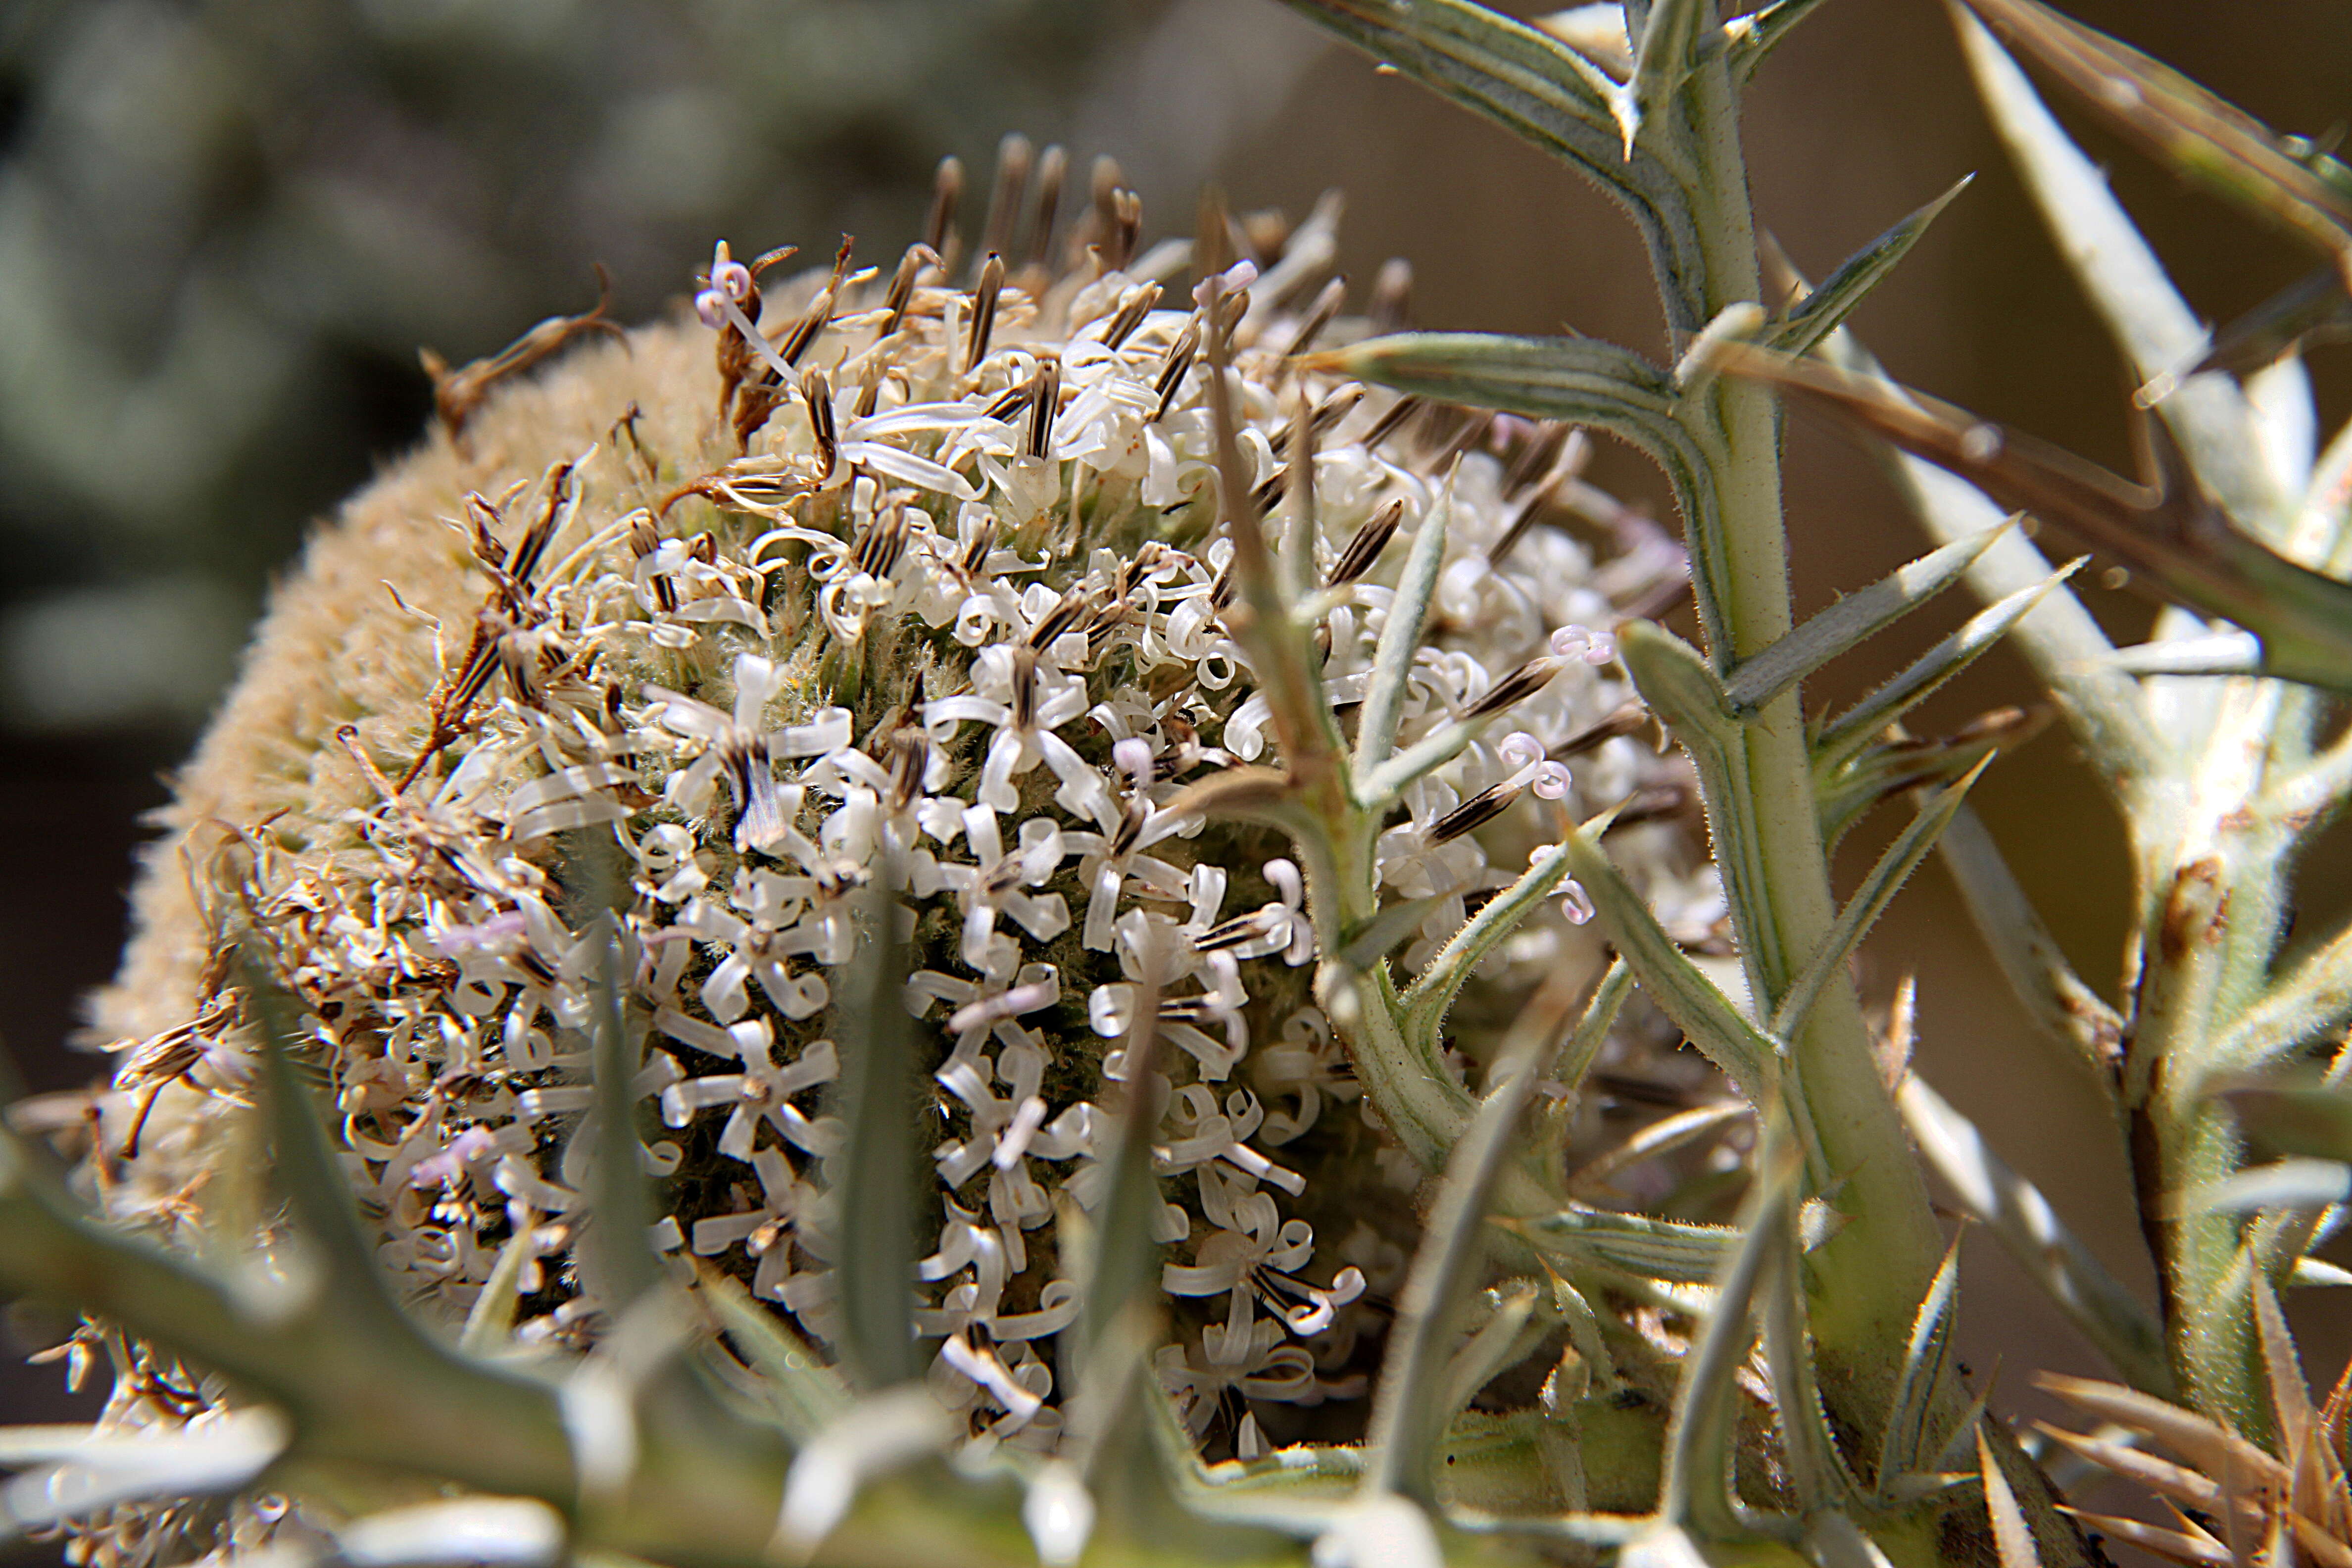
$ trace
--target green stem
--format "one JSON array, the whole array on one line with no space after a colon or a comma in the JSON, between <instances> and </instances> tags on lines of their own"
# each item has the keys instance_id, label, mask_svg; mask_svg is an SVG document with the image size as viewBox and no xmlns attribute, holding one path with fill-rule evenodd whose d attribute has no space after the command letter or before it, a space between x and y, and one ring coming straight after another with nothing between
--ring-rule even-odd
<instances>
[{"instance_id":1,"label":"green stem","mask_svg":"<svg viewBox=\"0 0 2352 1568\"><path fill-rule=\"evenodd\" d=\"M1794 1091L1801 1093L1838 1188L1830 1196L1845 1221L1839 1234L1809 1258L1810 1309L1824 1394L1843 1421L1873 1434L1885 1414L1912 1316L1937 1270L1941 1246L1924 1183L1877 1068L1855 991L1842 980L1826 987L1792 1047ZM1718 846L1739 845L1762 875L1734 894L1732 914L1761 1016L1768 1016L1827 936L1835 919L1826 853L1818 826L1798 690L1792 689L1766 706L1742 731L1747 789L1706 804ZM1708 650L1721 670L1782 637L1792 626L1779 463L1780 428L1769 394L1754 384L1715 383L1689 416L1716 479L1725 539L1724 580L1710 585L1722 619L1722 645ZM1721 64L1702 65L1689 89L1700 165L1696 205L1706 266L1706 314L1763 297L1732 85Z\"/></svg>"}]
</instances>

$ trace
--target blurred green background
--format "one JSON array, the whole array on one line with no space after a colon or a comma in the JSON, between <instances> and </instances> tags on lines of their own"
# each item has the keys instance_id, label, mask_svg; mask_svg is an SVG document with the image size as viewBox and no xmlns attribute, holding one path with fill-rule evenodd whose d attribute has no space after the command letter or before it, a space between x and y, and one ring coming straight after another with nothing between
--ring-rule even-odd
<instances>
[{"instance_id":1,"label":"blurred green background","mask_svg":"<svg viewBox=\"0 0 2352 1568\"><path fill-rule=\"evenodd\" d=\"M1390 255L1410 259L1422 325L1599 333L1661 353L1656 312L1631 231L1575 176L1349 53L1266 0L6 0L0 7L0 812L9 827L0 922L0 1027L35 1088L78 1082L96 1064L65 1049L79 994L110 971L138 824L231 671L244 626L311 520L416 437L430 405L418 344L461 363L594 297L590 261L610 268L625 321L661 310L722 234L742 253L793 240L819 257L849 230L869 258L894 255L919 226L936 157L958 153L982 179L997 137L1013 129L1120 160L1156 233L1187 228L1198 182L1221 181L1237 207L1305 208L1328 186L1348 192L1343 265L1359 280ZM1754 90L1748 134L1760 218L1815 276L1970 170L1980 176L1855 322L1899 375L1984 413L2126 468L2124 374L2073 289L1974 105L1937 0L1836 0L1786 46ZM2118 1146L2058 1053L2025 1030L1932 868L1883 924L1866 959L1874 1002L1914 969L1921 984L1923 1068L2131 1279L2147 1279ZM2352 115L2352 14L2337 0L2081 0L2073 12L2185 68L2281 129L2320 134ZM2081 970L2112 984L2127 890L2119 827L2056 731L1995 768L1977 800ZM1806 608L1868 581L1918 549L1919 537L1864 452L1800 421L1789 441L1796 576ZM2063 106L2202 313L2229 318L2302 271L2305 258L2154 170ZM1990 1246L1972 1241L1965 1352L1981 1371L2006 1358L2002 1406L2019 1408L2031 1367L2095 1371L2092 1357ZM2033 695L2022 668L2004 652L1936 701L1928 728ZM1958 620L1958 603L1833 668L1818 696L1848 695ZM2305 886L2305 930L2343 918L2352 863L2339 835ZM53 1375L21 1371L0 1365L0 1420L55 1410ZM2333 1376L2352 1312L2305 1304L2314 1372ZM1663 489L1630 453L1607 452L1602 478L1662 507ZM2315 363L2330 426L2346 416L2352 350ZM2137 635L2149 606L2094 586L2088 595L2117 635ZM1856 872L1879 845L1865 832L1847 850Z\"/></svg>"}]
</instances>

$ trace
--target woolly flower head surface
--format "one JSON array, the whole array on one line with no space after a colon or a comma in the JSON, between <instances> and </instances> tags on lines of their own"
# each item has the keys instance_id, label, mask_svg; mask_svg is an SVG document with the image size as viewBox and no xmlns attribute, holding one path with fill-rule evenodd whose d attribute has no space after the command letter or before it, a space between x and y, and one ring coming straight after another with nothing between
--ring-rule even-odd
<instances>
[{"instance_id":1,"label":"woolly flower head surface","mask_svg":"<svg viewBox=\"0 0 2352 1568\"><path fill-rule=\"evenodd\" d=\"M1445 554L1398 732L1403 745L1466 717L1492 721L1452 763L1411 787L1377 849L1383 898L1422 912L1391 960L1416 968L1573 816L1674 786L1667 764L1633 736L1605 627L1671 594L1678 562L1657 533L1579 478L1580 434L1414 405L1317 372L1298 351L1362 334L1326 271L1328 227L1310 224L1188 299L1182 246L1132 257L1131 206L1073 266L953 268L920 247L887 273L835 268L772 287L719 247L688 316L572 350L539 379L513 384L351 501L277 595L234 693L189 770L138 895L139 932L102 1018L125 1047L91 1168L119 1215L172 1234L244 1224L247 1050L226 952L234 927L262 931L301 1001L381 1259L408 1300L503 1321L527 1344L583 1347L605 1326L583 1221L594 909L619 904L626 1049L671 1264L729 1272L821 1344L835 1339L840 995L876 945L866 914L878 888L908 942L932 1169L916 1320L939 1391L980 1442L1055 1443L1055 1341L1082 1306L1062 1226L1102 1197L1108 1119L1139 1006L1157 1005L1162 1284L1178 1304L1157 1370L1197 1438L1244 1453L1361 1388L1412 1233L1410 1163L1386 1146L1307 984L1318 944L1286 841L1174 808L1187 785L1238 763L1278 763L1267 706L1231 627L1233 542L1221 521L1202 334L1230 331L1240 443L1274 544L1306 567L1327 689L1351 726L1411 542L1443 514ZM1574 889L1503 949L1457 1009L1457 1068L1475 1078L1493 1032L1542 974L1599 964ZM1663 819L1612 841L1674 928L1704 932L1721 912L1679 826Z\"/></svg>"}]
</instances>

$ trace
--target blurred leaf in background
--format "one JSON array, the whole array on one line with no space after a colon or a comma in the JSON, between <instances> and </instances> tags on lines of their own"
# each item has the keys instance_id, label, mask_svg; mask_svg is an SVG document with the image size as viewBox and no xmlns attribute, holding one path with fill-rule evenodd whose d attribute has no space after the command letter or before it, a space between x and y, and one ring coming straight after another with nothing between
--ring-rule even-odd
<instances>
[{"instance_id":1,"label":"blurred leaf in background","mask_svg":"<svg viewBox=\"0 0 2352 1568\"><path fill-rule=\"evenodd\" d=\"M1118 119L1089 103L1138 100L1137 80L1247 85L1126 130L1146 154L1146 189L1199 178L1250 113L1267 110L1316 46L1261 8L1218 0L25 0L0 11L0 529L10 565L0 576L0 727L47 731L193 724L225 679L265 574L290 552L304 524L419 431L430 402L415 353L430 344L456 364L493 351L532 321L593 303L593 260L611 268L620 319L643 319L680 291L716 232L754 250L790 239L821 252L845 229L883 255L919 224L938 157L955 152L975 169L968 204L982 202L991 147L1009 130L1046 136ZM1071 181L1082 201L1090 147L1080 145Z\"/></svg>"}]
</instances>

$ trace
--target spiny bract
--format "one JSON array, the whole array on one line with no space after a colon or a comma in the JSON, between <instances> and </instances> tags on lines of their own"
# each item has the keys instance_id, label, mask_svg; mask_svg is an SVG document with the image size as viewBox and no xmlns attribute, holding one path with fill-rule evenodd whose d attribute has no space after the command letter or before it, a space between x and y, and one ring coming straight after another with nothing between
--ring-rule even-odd
<instances>
[{"instance_id":1,"label":"spiny bract","mask_svg":"<svg viewBox=\"0 0 2352 1568\"><path fill-rule=\"evenodd\" d=\"M937 1389L981 1441L1055 1442L1055 1339L1081 1307L1059 1231L1101 1194L1105 1095L1140 994L1160 998L1163 1284L1181 1308L1156 1367L1196 1439L1255 1454L1274 1411L1360 1394L1412 1237L1417 1170L1357 1114L1350 1066L1305 981L1317 944L1282 838L1184 811L1188 784L1272 755L1267 707L1239 644L1201 345L1202 300L1237 313L1232 393L1270 535L1308 529L1324 680L1342 713L1363 691L1408 542L1444 519L1443 568L1399 742L1466 719L1493 728L1409 791L1376 853L1406 965L1418 966L1570 818L1636 796L1613 847L1679 934L1719 945L1720 895L1676 822L1677 766L1645 744L1605 627L1680 588L1680 551L1580 478L1581 433L1425 406L1319 372L1306 352L1362 334L1330 272L1335 203L1294 232L1256 225L1262 252L1184 300L1185 245L1134 256L1134 198L1111 190L1053 269L989 256L967 272L919 245L887 276L835 267L769 291L720 245L688 318L575 351L548 377L510 388L355 499L277 596L236 693L184 778L138 900L141 932L101 1016L124 1049L92 1169L113 1213L173 1234L242 1224L246 1057L226 944L247 920L264 932L312 1018L351 1173L402 1294L540 1345L592 1343L603 1327L578 1148L598 950L582 904L600 858L621 864L626 1025L665 1250L733 1272L821 1342L834 1339L838 980L872 953L857 890L884 879L911 950L905 1005L926 1021L936 1237L915 1314ZM1457 1064L1474 1076L1514 1001L1545 972L1599 973L1574 883L1556 912L1525 925L1465 997ZM1639 1070L1687 1088L1707 1069L1659 1056ZM1615 548L1605 563L1561 525L1576 517Z\"/></svg>"}]
</instances>

